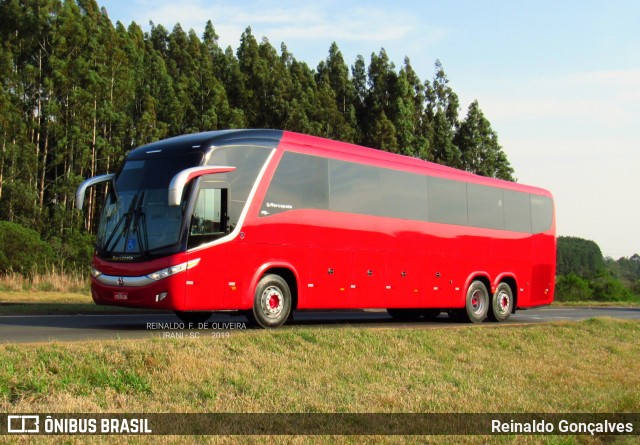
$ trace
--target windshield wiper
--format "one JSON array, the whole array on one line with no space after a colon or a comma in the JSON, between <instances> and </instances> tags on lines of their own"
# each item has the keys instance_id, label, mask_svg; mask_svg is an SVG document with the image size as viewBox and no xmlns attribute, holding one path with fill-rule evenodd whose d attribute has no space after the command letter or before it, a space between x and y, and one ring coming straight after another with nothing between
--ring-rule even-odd
<instances>
[{"instance_id":1,"label":"windshield wiper","mask_svg":"<svg viewBox=\"0 0 640 445\"><path fill-rule=\"evenodd\" d=\"M118 233L118 236L114 242L112 247L115 248L124 235L126 240L126 234L128 234L132 216L133 216L133 210L138 200L138 195L135 195L132 200L130 205L127 211L121 216L104 245L103 252L103 256L109 255L111 251L109 247L115 235ZM125 226L125 230L118 230L124 221Z\"/></svg>"},{"instance_id":2,"label":"windshield wiper","mask_svg":"<svg viewBox=\"0 0 640 445\"><path fill-rule=\"evenodd\" d=\"M145 194L144 190L140 196L138 204L135 211L135 217L133 225L136 233L137 240L143 257L145 258L149 256L149 249L148 234L146 222L146 215L142 209Z\"/></svg>"}]
</instances>

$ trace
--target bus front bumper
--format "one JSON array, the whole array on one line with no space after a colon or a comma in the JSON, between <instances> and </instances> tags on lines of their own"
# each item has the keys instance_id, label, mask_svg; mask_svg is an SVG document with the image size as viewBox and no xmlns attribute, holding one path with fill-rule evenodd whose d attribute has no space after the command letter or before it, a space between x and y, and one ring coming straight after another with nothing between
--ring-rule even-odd
<instances>
[{"instance_id":1,"label":"bus front bumper","mask_svg":"<svg viewBox=\"0 0 640 445\"><path fill-rule=\"evenodd\" d=\"M91 289L92 297L95 303L101 305L132 307L152 309L184 310L185 298L185 274L182 273L155 281L145 277L134 277L101 275L91 278Z\"/></svg>"}]
</instances>

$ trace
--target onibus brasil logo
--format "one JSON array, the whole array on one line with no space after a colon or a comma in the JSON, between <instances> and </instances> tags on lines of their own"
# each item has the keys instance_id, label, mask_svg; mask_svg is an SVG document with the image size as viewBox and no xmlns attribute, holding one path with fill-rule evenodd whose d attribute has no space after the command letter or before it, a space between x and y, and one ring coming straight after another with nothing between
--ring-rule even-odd
<instances>
[{"instance_id":1,"label":"onibus brasil logo","mask_svg":"<svg viewBox=\"0 0 640 445\"><path fill-rule=\"evenodd\" d=\"M23 415L7 415L7 433L12 434L89 434L93 433L110 434L148 434L152 433L148 419L144 418L93 418L89 417L73 418L66 417L60 418L55 418L48 414L43 421L40 415L30 414Z\"/></svg>"}]
</instances>

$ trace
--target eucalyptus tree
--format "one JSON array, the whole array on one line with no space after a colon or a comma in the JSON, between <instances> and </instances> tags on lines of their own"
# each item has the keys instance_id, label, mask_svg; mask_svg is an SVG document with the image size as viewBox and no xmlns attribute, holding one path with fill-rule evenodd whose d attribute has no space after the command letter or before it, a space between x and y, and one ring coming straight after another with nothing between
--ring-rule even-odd
<instances>
[{"instance_id":1,"label":"eucalyptus tree","mask_svg":"<svg viewBox=\"0 0 640 445\"><path fill-rule=\"evenodd\" d=\"M454 140L461 153L461 167L466 170L480 175L513 181L513 170L502 148L499 143L497 134L493 129L481 110L477 101L473 101L470 105L465 119L461 122Z\"/></svg>"},{"instance_id":2,"label":"eucalyptus tree","mask_svg":"<svg viewBox=\"0 0 640 445\"><path fill-rule=\"evenodd\" d=\"M433 80L425 82L425 89L426 105L425 110L426 126L426 133L429 145L427 160L457 168L461 167L461 154L453 139L458 125L459 100L457 95L449 85L449 81L439 60L435 64L435 74Z\"/></svg>"}]
</instances>

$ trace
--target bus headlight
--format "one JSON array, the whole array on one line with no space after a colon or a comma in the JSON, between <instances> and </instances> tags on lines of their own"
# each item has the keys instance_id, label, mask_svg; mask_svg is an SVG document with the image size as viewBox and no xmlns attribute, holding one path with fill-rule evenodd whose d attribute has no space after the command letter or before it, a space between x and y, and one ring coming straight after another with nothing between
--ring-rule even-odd
<instances>
[{"instance_id":1,"label":"bus headlight","mask_svg":"<svg viewBox=\"0 0 640 445\"><path fill-rule=\"evenodd\" d=\"M92 267L91 269L91 273L92 277L97 278L98 276L102 275L102 272L101 272L95 268Z\"/></svg>"},{"instance_id":2,"label":"bus headlight","mask_svg":"<svg viewBox=\"0 0 640 445\"><path fill-rule=\"evenodd\" d=\"M146 275L146 277L152 280L157 281L184 271L192 268L198 265L200 261L200 258L176 265L154 272L150 274Z\"/></svg>"}]
</instances>

